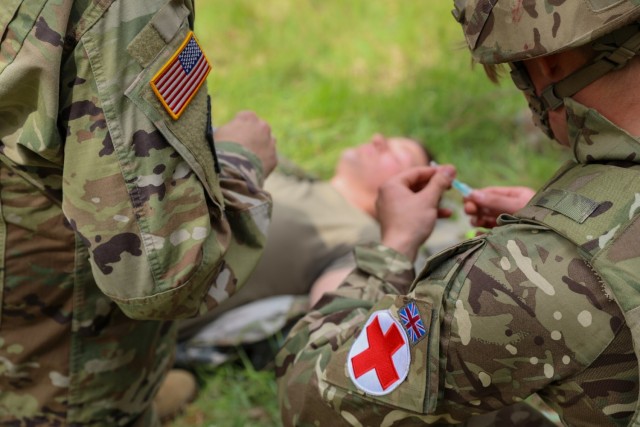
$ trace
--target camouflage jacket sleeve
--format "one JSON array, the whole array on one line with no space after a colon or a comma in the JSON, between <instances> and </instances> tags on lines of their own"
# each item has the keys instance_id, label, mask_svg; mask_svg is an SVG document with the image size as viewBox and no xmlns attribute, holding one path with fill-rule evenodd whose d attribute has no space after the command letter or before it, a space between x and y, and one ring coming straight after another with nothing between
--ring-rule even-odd
<instances>
[{"instance_id":1,"label":"camouflage jacket sleeve","mask_svg":"<svg viewBox=\"0 0 640 427\"><path fill-rule=\"evenodd\" d=\"M538 391L557 411L566 414L591 414L591 407L634 403L637 396L622 378L636 367L631 348L618 361L620 383L609 381L611 356L620 350L618 343L631 338L616 304L608 299L592 269L576 254L576 248L553 232L534 224L513 224L497 228L487 236L462 243L431 258L407 293L384 283L381 266L388 265L388 256L367 251L368 261L358 256L359 267L333 295L328 296L295 326L277 358L280 404L285 425L336 425L457 424L473 416L514 404ZM609 425L611 420L604 419L592 420L598 425ZM367 265L377 265L375 276Z\"/></svg>"},{"instance_id":2,"label":"camouflage jacket sleeve","mask_svg":"<svg viewBox=\"0 0 640 427\"><path fill-rule=\"evenodd\" d=\"M207 134L210 123L206 82L199 87L180 116L173 119L149 83L182 52L191 36L191 2L173 1L110 2L78 1L64 3L70 10L52 7L45 10L47 15L37 21L38 30L17 45L22 48L2 77L12 76L16 93L4 94L38 104L18 135L3 138L5 155L30 179L59 201L69 223L89 251L93 277L102 291L117 303L130 318L161 319L191 316L214 306L231 295L252 270L262 251L271 206L268 194L261 189L263 179L258 160L237 144L220 142L218 160ZM222 173L216 173L217 160Z\"/></svg>"},{"instance_id":3,"label":"camouflage jacket sleeve","mask_svg":"<svg viewBox=\"0 0 640 427\"><path fill-rule=\"evenodd\" d=\"M65 212L90 248L94 276L101 289L118 303L129 316L137 318L170 318L190 316L214 307L234 293L253 269L263 249L271 204L268 194L261 189L263 179L258 160L237 144L218 142L221 174L216 175L213 149L206 137L209 123L207 85L203 84L178 120L172 119L151 89L149 82L176 54L189 36L191 11L181 2L168 2L151 16L142 4L135 2L115 2L105 15L81 40L72 63L79 70L66 103L71 111L78 109L80 114L70 114L68 127L71 138L65 149ZM87 128L96 129L90 139L73 137ZM139 16L143 19L121 22L122 16ZM106 120L106 127L96 126L103 113ZM85 111L88 100L96 110ZM113 30L120 35L114 40Z\"/></svg>"}]
</instances>

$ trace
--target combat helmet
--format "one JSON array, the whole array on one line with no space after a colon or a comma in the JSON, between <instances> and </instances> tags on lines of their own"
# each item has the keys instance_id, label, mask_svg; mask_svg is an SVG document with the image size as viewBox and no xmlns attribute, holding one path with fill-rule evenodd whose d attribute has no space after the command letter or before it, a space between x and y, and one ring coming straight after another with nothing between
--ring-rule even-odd
<instances>
[{"instance_id":1,"label":"combat helmet","mask_svg":"<svg viewBox=\"0 0 640 427\"><path fill-rule=\"evenodd\" d=\"M640 52L640 0L454 0L453 16L462 25L467 44L475 61L487 65L509 63L512 69L511 75L516 85L526 93L537 125L549 136L553 137L548 121L548 112L563 106L563 99L572 95L609 72L622 67L633 57ZM597 54L591 62L559 82L545 88L539 96L535 92L532 83L520 61L552 54L590 43Z\"/></svg>"}]
</instances>

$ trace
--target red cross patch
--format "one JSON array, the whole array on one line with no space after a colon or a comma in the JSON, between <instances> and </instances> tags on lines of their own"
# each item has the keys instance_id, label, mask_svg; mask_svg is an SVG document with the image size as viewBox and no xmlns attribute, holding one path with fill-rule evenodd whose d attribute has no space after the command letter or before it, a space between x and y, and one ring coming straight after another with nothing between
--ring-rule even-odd
<instances>
[{"instance_id":1,"label":"red cross patch","mask_svg":"<svg viewBox=\"0 0 640 427\"><path fill-rule=\"evenodd\" d=\"M384 395L389 393L399 386L406 378L409 370L410 360L410 350L408 338L406 332L388 310L373 312L364 328L352 345L348 356L347 363L349 375L353 383L361 390L372 395Z\"/></svg>"}]
</instances>

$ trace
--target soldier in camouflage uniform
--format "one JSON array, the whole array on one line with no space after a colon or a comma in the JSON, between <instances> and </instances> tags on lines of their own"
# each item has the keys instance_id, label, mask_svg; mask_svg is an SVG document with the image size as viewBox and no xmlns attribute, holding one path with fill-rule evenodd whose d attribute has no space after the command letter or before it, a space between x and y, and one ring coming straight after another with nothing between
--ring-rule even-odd
<instances>
[{"instance_id":1,"label":"soldier in camouflage uniform","mask_svg":"<svg viewBox=\"0 0 640 427\"><path fill-rule=\"evenodd\" d=\"M473 55L494 76L494 63L509 63L515 83L524 91L539 126L558 141L571 147L575 156L516 215L502 215L491 232L434 255L414 280L407 255L434 221L439 197L451 180L429 169L408 173L381 190L378 205L384 215L382 246L356 248L358 267L334 294L326 297L293 330L277 359L281 409L285 425L363 425L370 426L458 424L504 407L508 410L495 418L495 425L519 425L523 411L507 409L536 393L559 414L564 424L577 426L638 425L638 351L640 347L640 151L639 94L640 58L640 1L617 0L550 1L456 0L454 15L461 24Z\"/></svg>"},{"instance_id":2,"label":"soldier in camouflage uniform","mask_svg":"<svg viewBox=\"0 0 640 427\"><path fill-rule=\"evenodd\" d=\"M146 426L159 424L150 403L173 357L175 329L170 319L192 316L211 309L230 296L250 273L262 250L271 206L269 196L260 188L265 175L275 167L275 144L268 125L251 112L243 112L216 132L217 159L213 145L205 77L211 67L193 35L193 4L191 0L28 0L3 0L0 12L0 282L2 289L0 333L0 425Z\"/></svg>"}]
</instances>

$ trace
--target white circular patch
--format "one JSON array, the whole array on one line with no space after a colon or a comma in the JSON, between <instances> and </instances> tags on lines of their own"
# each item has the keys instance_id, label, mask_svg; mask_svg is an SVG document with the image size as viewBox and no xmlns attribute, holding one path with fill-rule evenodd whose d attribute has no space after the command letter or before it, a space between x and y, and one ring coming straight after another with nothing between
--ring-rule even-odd
<instances>
[{"instance_id":1,"label":"white circular patch","mask_svg":"<svg viewBox=\"0 0 640 427\"><path fill-rule=\"evenodd\" d=\"M49 373L49 377L51 381L52 384L56 387L62 388L66 388L69 387L70 381L69 377L54 371L53 371Z\"/></svg>"},{"instance_id":2,"label":"white circular patch","mask_svg":"<svg viewBox=\"0 0 640 427\"><path fill-rule=\"evenodd\" d=\"M187 176L191 171L191 169L186 162L181 162L183 163L178 164L172 177L175 180L181 179Z\"/></svg>"},{"instance_id":3,"label":"white circular patch","mask_svg":"<svg viewBox=\"0 0 640 427\"><path fill-rule=\"evenodd\" d=\"M513 355L516 355L517 353L517 348L511 344L507 344L505 348L506 348L507 351Z\"/></svg>"},{"instance_id":4,"label":"white circular patch","mask_svg":"<svg viewBox=\"0 0 640 427\"><path fill-rule=\"evenodd\" d=\"M129 217L122 215L114 215L113 219L118 222L124 223L128 223L130 219L129 218Z\"/></svg>"},{"instance_id":5,"label":"white circular patch","mask_svg":"<svg viewBox=\"0 0 640 427\"><path fill-rule=\"evenodd\" d=\"M206 238L208 234L208 229L204 227L194 227L193 232L191 237L195 240L202 240Z\"/></svg>"},{"instance_id":6,"label":"white circular patch","mask_svg":"<svg viewBox=\"0 0 640 427\"><path fill-rule=\"evenodd\" d=\"M23 217L14 213L9 213L6 218L9 223L20 224L22 221Z\"/></svg>"},{"instance_id":7,"label":"white circular patch","mask_svg":"<svg viewBox=\"0 0 640 427\"><path fill-rule=\"evenodd\" d=\"M480 372L478 376L479 379L481 383L485 388L490 386L492 381L491 380L491 376L488 374L484 372Z\"/></svg>"},{"instance_id":8,"label":"white circular patch","mask_svg":"<svg viewBox=\"0 0 640 427\"><path fill-rule=\"evenodd\" d=\"M563 363L566 365L568 365L570 362L570 357L568 355L564 355L562 359Z\"/></svg>"},{"instance_id":9,"label":"white circular patch","mask_svg":"<svg viewBox=\"0 0 640 427\"><path fill-rule=\"evenodd\" d=\"M588 311L585 310L578 314L578 322L584 327L589 327L592 323L592 314Z\"/></svg>"},{"instance_id":10,"label":"white circular patch","mask_svg":"<svg viewBox=\"0 0 640 427\"><path fill-rule=\"evenodd\" d=\"M400 385L408 375L410 363L410 347L406 332L400 324L391 314L388 310L383 310L372 313L360 334L354 342L349 352L347 360L347 366L350 379L357 388L369 394L378 396L388 394Z\"/></svg>"},{"instance_id":11,"label":"white circular patch","mask_svg":"<svg viewBox=\"0 0 640 427\"><path fill-rule=\"evenodd\" d=\"M558 311L555 311L553 315L556 320L561 320L562 318L562 313Z\"/></svg>"},{"instance_id":12,"label":"white circular patch","mask_svg":"<svg viewBox=\"0 0 640 427\"><path fill-rule=\"evenodd\" d=\"M552 378L554 374L554 368L553 366L549 364L545 364L544 367L544 373L545 377L550 378Z\"/></svg>"},{"instance_id":13,"label":"white circular patch","mask_svg":"<svg viewBox=\"0 0 640 427\"><path fill-rule=\"evenodd\" d=\"M551 338L556 341L560 340L562 337L562 336L561 332L555 330L551 332Z\"/></svg>"},{"instance_id":14,"label":"white circular patch","mask_svg":"<svg viewBox=\"0 0 640 427\"><path fill-rule=\"evenodd\" d=\"M175 246L177 246L182 243L190 239L191 235L188 231L184 230L178 230L171 234L169 239L171 243Z\"/></svg>"},{"instance_id":15,"label":"white circular patch","mask_svg":"<svg viewBox=\"0 0 640 427\"><path fill-rule=\"evenodd\" d=\"M530 358L530 362L532 365L536 365L537 364L539 360L536 356Z\"/></svg>"}]
</instances>

